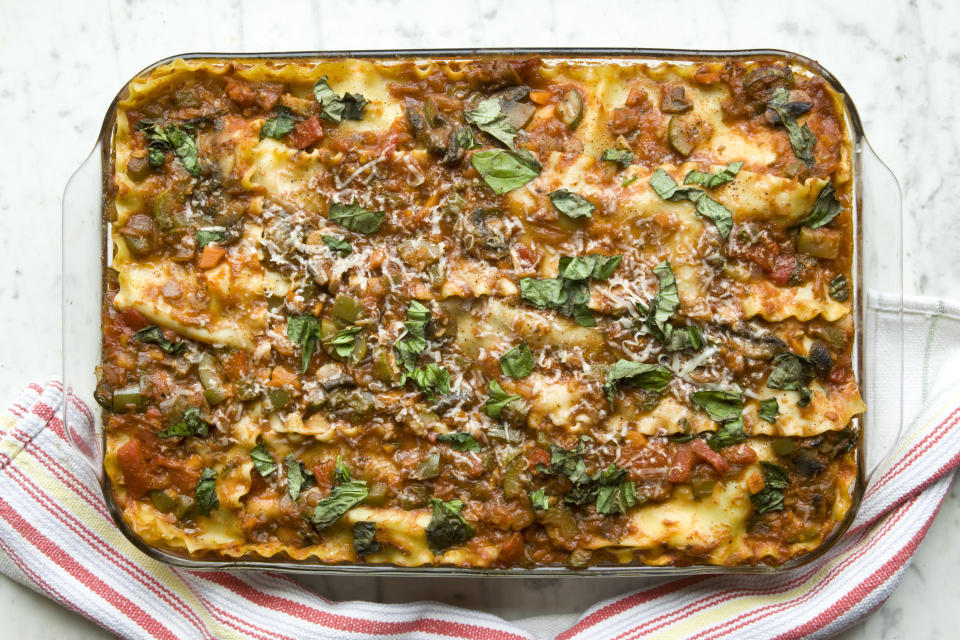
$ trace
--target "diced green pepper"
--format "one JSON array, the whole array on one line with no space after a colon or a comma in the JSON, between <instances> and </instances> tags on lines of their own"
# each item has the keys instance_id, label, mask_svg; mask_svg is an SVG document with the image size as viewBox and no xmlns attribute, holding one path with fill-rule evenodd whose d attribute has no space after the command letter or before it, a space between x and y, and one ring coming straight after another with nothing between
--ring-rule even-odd
<instances>
[{"instance_id":1,"label":"diced green pepper","mask_svg":"<svg viewBox=\"0 0 960 640\"><path fill-rule=\"evenodd\" d=\"M150 498L156 508L163 513L169 513L175 510L179 506L179 502L173 498L170 497L165 491L159 490L150 491Z\"/></svg>"},{"instance_id":2,"label":"diced green pepper","mask_svg":"<svg viewBox=\"0 0 960 640\"><path fill-rule=\"evenodd\" d=\"M526 457L518 455L511 460L506 465L503 472L502 485L504 496L508 498L517 498L526 494L522 473L525 469L527 465Z\"/></svg>"},{"instance_id":3,"label":"diced green pepper","mask_svg":"<svg viewBox=\"0 0 960 640\"><path fill-rule=\"evenodd\" d=\"M223 382L218 371L216 359L212 354L206 352L202 355L198 365L198 375L201 384L204 390L204 396L209 404L214 405L224 400L225 394L223 387Z\"/></svg>"},{"instance_id":4,"label":"diced green pepper","mask_svg":"<svg viewBox=\"0 0 960 640\"><path fill-rule=\"evenodd\" d=\"M712 495L716 482L711 479L702 479L700 480L694 480L691 485L692 492L695 499L699 500Z\"/></svg>"},{"instance_id":5,"label":"diced green pepper","mask_svg":"<svg viewBox=\"0 0 960 640\"><path fill-rule=\"evenodd\" d=\"M252 378L247 377L236 381L233 384L234 396L241 401L247 401L255 399L259 395L257 385Z\"/></svg>"},{"instance_id":6,"label":"diced green pepper","mask_svg":"<svg viewBox=\"0 0 960 640\"><path fill-rule=\"evenodd\" d=\"M795 442L790 438L781 438L776 440L772 443L772 447L775 453L779 456L787 456L795 452L797 449Z\"/></svg>"},{"instance_id":7,"label":"diced green pepper","mask_svg":"<svg viewBox=\"0 0 960 640\"><path fill-rule=\"evenodd\" d=\"M292 398L290 394L287 390L280 388L272 389L268 392L266 401L264 405L264 411L267 413L271 413L282 408L291 402Z\"/></svg>"},{"instance_id":8,"label":"diced green pepper","mask_svg":"<svg viewBox=\"0 0 960 640\"><path fill-rule=\"evenodd\" d=\"M417 479L427 479L434 478L440 475L440 453L434 450L419 462L416 471L416 475Z\"/></svg>"},{"instance_id":9,"label":"diced green pepper","mask_svg":"<svg viewBox=\"0 0 960 640\"><path fill-rule=\"evenodd\" d=\"M139 385L135 384L116 391L113 394L112 402L113 412L142 411L145 406L145 400L141 394Z\"/></svg>"},{"instance_id":10,"label":"diced green pepper","mask_svg":"<svg viewBox=\"0 0 960 640\"><path fill-rule=\"evenodd\" d=\"M348 323L355 323L359 317L361 312L361 307L358 301L353 297L345 295L338 295L335 300L333 306L333 315L338 318Z\"/></svg>"}]
</instances>

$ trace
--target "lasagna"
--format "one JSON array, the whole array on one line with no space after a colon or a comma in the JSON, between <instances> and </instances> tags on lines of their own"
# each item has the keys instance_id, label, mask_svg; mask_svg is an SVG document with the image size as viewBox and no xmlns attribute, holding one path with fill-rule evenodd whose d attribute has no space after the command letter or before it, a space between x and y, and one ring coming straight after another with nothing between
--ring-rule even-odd
<instances>
[{"instance_id":1,"label":"lasagna","mask_svg":"<svg viewBox=\"0 0 960 640\"><path fill-rule=\"evenodd\" d=\"M856 336L851 142L842 99L820 75L780 57L678 60L483 55L437 59L175 60L131 81L118 104L106 180L107 265L102 308L103 345L95 399L104 407L105 467L114 501L127 528L151 546L194 559L269 559L307 563L492 568L615 565L778 565L815 551L845 524L857 497L860 397L852 355Z\"/></svg>"}]
</instances>

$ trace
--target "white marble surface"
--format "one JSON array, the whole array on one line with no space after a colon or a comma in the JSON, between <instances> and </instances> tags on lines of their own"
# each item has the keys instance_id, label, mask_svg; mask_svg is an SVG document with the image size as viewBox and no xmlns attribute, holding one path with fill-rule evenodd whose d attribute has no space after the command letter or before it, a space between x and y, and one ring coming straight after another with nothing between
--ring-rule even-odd
<instances>
[{"instance_id":1,"label":"white marble surface","mask_svg":"<svg viewBox=\"0 0 960 640\"><path fill-rule=\"evenodd\" d=\"M816 59L838 76L856 100L871 142L901 180L905 206L906 292L960 297L960 193L948 183L960 172L958 104L960 97L960 3L951 0L902 2L894 0L816 1L779 4L767 1L623 2L453 1L430 3L396 0L388 2L155 2L87 0L81 3L0 0L0 107L4 152L0 156L0 334L0 403L5 404L23 383L57 373L59 366L59 204L64 183L92 147L105 107L127 78L159 57L190 51L250 51L505 46L630 46L710 49L766 47L794 50ZM543 617L561 612L571 616L597 599L637 586L638 581L481 581L337 578L314 581L327 597L402 600L432 597L467 606L484 606L511 619L526 618L529 627L543 629ZM846 640L956 637L956 605L960 600L960 544L960 497L955 486L898 590L878 612L841 636ZM16 624L18 638L105 638L106 632L4 578L0 578L0 628Z\"/></svg>"}]
</instances>

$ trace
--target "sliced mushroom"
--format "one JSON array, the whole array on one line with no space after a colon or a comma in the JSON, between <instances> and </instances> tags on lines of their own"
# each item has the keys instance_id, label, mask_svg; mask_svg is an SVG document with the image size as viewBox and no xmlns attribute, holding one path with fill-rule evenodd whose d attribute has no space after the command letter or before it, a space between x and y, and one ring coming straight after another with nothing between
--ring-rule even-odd
<instances>
[{"instance_id":1,"label":"sliced mushroom","mask_svg":"<svg viewBox=\"0 0 960 640\"><path fill-rule=\"evenodd\" d=\"M766 104L769 100L774 89L781 86L786 87L792 86L794 82L792 70L786 65L771 65L757 68L744 77L743 86L749 98L756 103Z\"/></svg>"},{"instance_id":2,"label":"sliced mushroom","mask_svg":"<svg viewBox=\"0 0 960 640\"><path fill-rule=\"evenodd\" d=\"M692 107L692 103L685 97L685 88L681 85L669 84L661 87L661 94L660 109L662 113L678 114L688 112Z\"/></svg>"},{"instance_id":3,"label":"sliced mushroom","mask_svg":"<svg viewBox=\"0 0 960 640\"><path fill-rule=\"evenodd\" d=\"M343 366L337 363L327 363L320 367L316 373L316 379L326 392L339 387L355 386L355 381L345 370Z\"/></svg>"},{"instance_id":4,"label":"sliced mushroom","mask_svg":"<svg viewBox=\"0 0 960 640\"><path fill-rule=\"evenodd\" d=\"M435 110L429 120L420 106L412 100L408 100L405 107L405 114L417 141L423 144L430 153L441 156L440 163L448 167L457 164L464 157L464 150L459 146L455 128L444 120ZM430 126L431 121L439 125L434 127Z\"/></svg>"},{"instance_id":5,"label":"sliced mushroom","mask_svg":"<svg viewBox=\"0 0 960 640\"><path fill-rule=\"evenodd\" d=\"M788 92L787 101L783 108L787 112L796 118L808 112L812 107L812 99L806 92L799 90L792 90ZM764 114L766 121L772 125L780 124L780 118L777 112L772 109L767 108Z\"/></svg>"},{"instance_id":6,"label":"sliced mushroom","mask_svg":"<svg viewBox=\"0 0 960 640\"><path fill-rule=\"evenodd\" d=\"M809 352L809 358L813 361L818 373L821 377L825 377L831 370L833 362L828 349L823 343L817 342L813 342L810 347Z\"/></svg>"},{"instance_id":7,"label":"sliced mushroom","mask_svg":"<svg viewBox=\"0 0 960 640\"><path fill-rule=\"evenodd\" d=\"M527 86L520 85L500 90L492 96L498 98L501 111L515 128L521 129L528 124L536 110L536 106L528 101L530 90Z\"/></svg>"},{"instance_id":8,"label":"sliced mushroom","mask_svg":"<svg viewBox=\"0 0 960 640\"><path fill-rule=\"evenodd\" d=\"M430 407L430 410L437 414L442 416L455 407L470 400L470 396L464 394L452 393L442 397L437 403Z\"/></svg>"},{"instance_id":9,"label":"sliced mushroom","mask_svg":"<svg viewBox=\"0 0 960 640\"><path fill-rule=\"evenodd\" d=\"M467 252L474 257L485 260L496 261L507 257L509 253L507 243L502 234L491 229L487 224L486 218L490 216L499 215L500 211L493 209L475 209L472 213L461 218L462 236L462 243Z\"/></svg>"}]
</instances>

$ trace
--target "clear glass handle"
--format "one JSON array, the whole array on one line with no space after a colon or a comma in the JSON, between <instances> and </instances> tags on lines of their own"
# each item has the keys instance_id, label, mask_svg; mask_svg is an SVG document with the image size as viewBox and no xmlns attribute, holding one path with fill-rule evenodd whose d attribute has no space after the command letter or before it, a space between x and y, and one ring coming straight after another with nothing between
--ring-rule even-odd
<instances>
[{"instance_id":1,"label":"clear glass handle","mask_svg":"<svg viewBox=\"0 0 960 640\"><path fill-rule=\"evenodd\" d=\"M90 154L68 182L63 195L62 224L62 259L63 315L62 319L64 402L64 422L69 439L82 457L90 466L97 478L102 480L102 424L101 413L96 405L91 406L96 383L96 373L89 365L100 361L102 337L100 333L101 291L104 237L102 231L102 143L98 143Z\"/></svg>"},{"instance_id":2,"label":"clear glass handle","mask_svg":"<svg viewBox=\"0 0 960 640\"><path fill-rule=\"evenodd\" d=\"M900 185L889 168L881 161L865 138L860 139L858 152L860 182L856 186L858 202L858 228L860 236L858 311L862 329L862 338L858 356L863 359L860 369L865 377L861 385L867 409L863 417L865 468L868 479L901 439L904 430L903 401L903 356L902 285L903 259L902 244L903 228Z\"/></svg>"}]
</instances>

